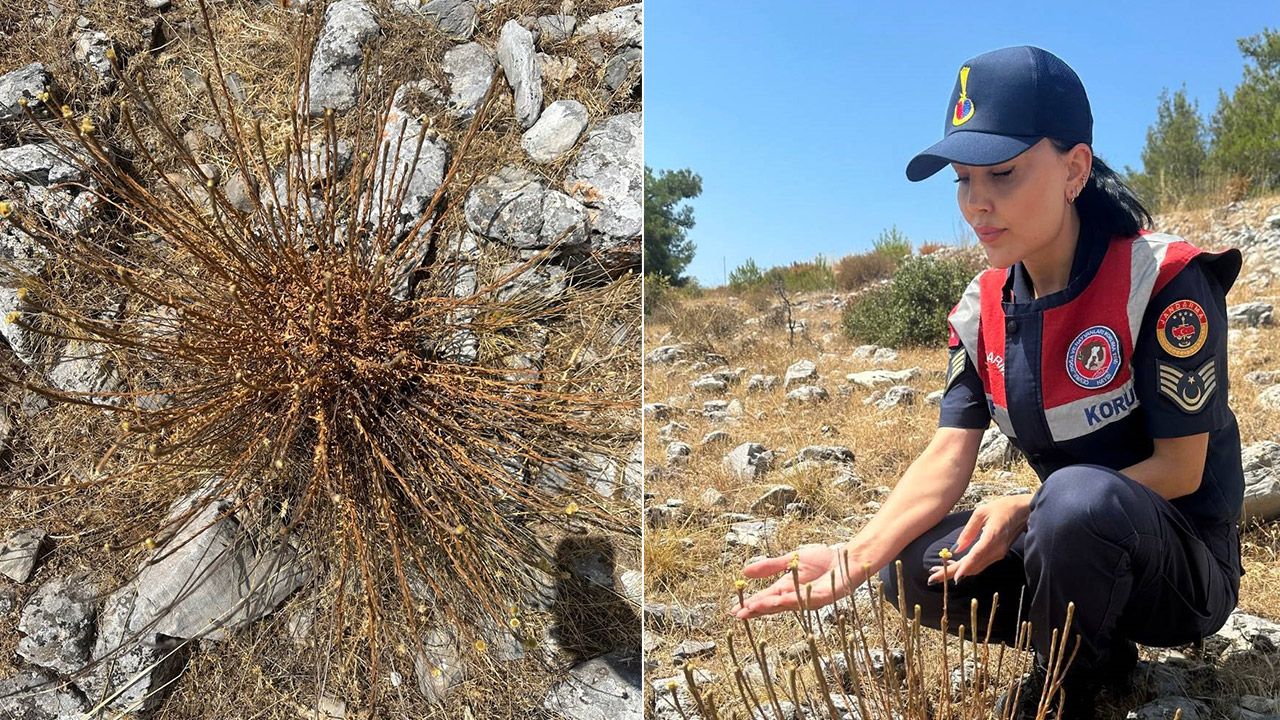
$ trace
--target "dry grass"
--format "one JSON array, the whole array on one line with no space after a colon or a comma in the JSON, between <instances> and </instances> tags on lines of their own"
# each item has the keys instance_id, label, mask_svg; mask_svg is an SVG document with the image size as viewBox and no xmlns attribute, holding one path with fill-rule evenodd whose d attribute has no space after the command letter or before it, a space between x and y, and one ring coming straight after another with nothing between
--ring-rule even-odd
<instances>
[{"instance_id":1,"label":"dry grass","mask_svg":"<svg viewBox=\"0 0 1280 720\"><path fill-rule=\"evenodd\" d=\"M846 374L872 368L872 362L851 358L854 344L839 334L839 308L829 294L804 294L796 317L807 322L809 333L792 348L783 329L768 326L767 313L754 312L748 303L716 290L685 302L690 305L724 305L749 316L740 333L720 340L676 319L683 317L680 307L645 324L647 348L684 341L696 349L688 364L646 367L645 402L663 402L675 407L672 420L689 428L673 437L695 447L686 465L654 473L652 468L663 463L667 441L657 431L669 421L646 420L645 450L650 474L645 490L659 501L671 496L684 499L693 516L681 527L646 530L646 601L688 607L709 603L715 608L709 626L703 630L673 629L650 646L649 658L659 664L650 677L663 677L680 673L670 662L670 649L685 639L720 641L716 657L702 665L719 674L722 696L737 694L725 672L724 637L739 628L729 615L735 581L752 550L725 550L723 539L731 520L722 517L723 512L745 512L767 487L780 482L795 486L814 513L808 517L781 517L778 536L758 554L778 554L804 543L827 543L850 537L865 523L883 496L927 443L937 424L937 408L924 404L924 395L942 387L946 358L944 349L903 349L888 369L919 367L923 373L909 384L918 392L916 405L882 412L862 402L872 392L855 387L848 398L835 392ZM1242 331L1231 347L1231 405L1239 421L1243 443L1280 439L1280 415L1257 404L1258 387L1243 380L1248 371L1280 368L1280 327ZM706 350L726 356L729 367L743 369L743 383L753 373L782 375L794 360L814 360L832 400L819 405L789 405L780 386L770 392L748 393L742 385L716 396L694 395L689 383L715 365L700 362ZM1275 603L1280 596L1280 535L1275 524L1245 529L1242 556L1247 573L1242 580L1240 608L1279 621ZM855 451L857 473L865 480L860 489L839 489L826 474L796 474L777 468L801 448L813 444L847 446ZM774 469L756 482L737 481L721 465L721 458L736 445L755 441L776 452ZM1257 669L1234 668L1224 676L1223 694L1246 692L1266 695L1280 691L1273 678ZM745 413L734 423L717 423L701 416L702 400L730 396L741 400ZM804 638L786 618L757 621L755 632L775 647L784 647ZM1038 487L1036 476L1025 463L1018 463L1007 477L979 470L972 481L1002 487ZM1162 220L1193 241L1211 225L1204 213L1186 213ZM1243 211L1256 228L1280 198L1272 197L1246 203ZM1228 302L1275 301L1275 295L1238 283ZM722 507L703 507L699 499L705 488L716 488L729 502ZM698 440L717 428L729 431L728 443L703 448ZM715 308L702 307L698 316L715 315Z\"/></svg>"},{"instance_id":2,"label":"dry grass","mask_svg":"<svg viewBox=\"0 0 1280 720\"><path fill-rule=\"evenodd\" d=\"M101 98L69 61L74 11L47 28L31 24L45 3L16 2L0 11L0 72L37 60L53 73L55 98L98 126L87 142L126 150L134 162L99 155L91 173L118 210L93 240L59 237L16 215L57 257L47 277L27 277L27 327L51 335L45 359L71 334L105 343L129 388L116 403L168 387L177 401L158 412L131 411L127 426L114 403L86 404L26 377L1 391L8 408L22 406L22 381L55 403L20 432L9 450L12 484L0 531L35 525L49 530L57 546L29 588L76 567L89 567L107 590L130 576L163 528L158 523L171 503L217 472L221 491L236 494L247 517L313 551L318 579L269 620L216 645L201 645L159 717L295 717L323 694L375 709L376 717L420 717L411 651L425 624L448 622L471 646L469 629L518 617L525 639L558 632L559 655L541 647L517 663L497 662L482 648L467 652L464 687L436 714L499 717L537 704L553 677L544 663L571 661L600 645L635 645L638 620L617 596L591 598L591 587L575 587L567 568L585 541L623 568L640 564L635 512L587 491L580 470L567 472L572 490L558 496L511 477L490 449L516 457L532 470L591 451L624 460L639 393L639 287L633 275L578 287L553 304L523 296L495 303L496 268L515 254L493 251L477 262L481 287L470 297L450 299L458 266L419 276L416 300L403 306L385 303L397 252L408 252L379 227L350 263L338 245L311 249L288 229L310 218L286 201L285 236L267 244L263 226L228 211L219 190L210 215L199 186L152 193L162 173L208 161L223 170L278 166L312 134L368 141L386 121L380 110L399 82L437 75L448 40L428 20L395 15L376 2L383 34L366 61L366 95L355 112L298 129L292 117L301 67L318 17L252 2L212 2L209 24L195 2L155 15L132 1L89 0L79 11L113 37L129 73L154 91L145 108L129 98L129 81ZM526 165L508 94L499 92L474 124L452 120L436 108L418 107L453 150L451 178L431 204L438 213L430 238L438 246L463 228L461 201L471 183L508 164ZM548 91L549 99L578 98L595 117L639 110L639 99L608 95L587 43L573 39L547 51L578 59L579 75ZM326 213L309 236L329 238L368 187L374 169L357 161L349 197L336 182L326 188ZM111 326L92 319L102 307L126 297L131 319L162 308L183 316L177 341L144 322ZM480 364L417 358L421 349L443 347L465 313L480 340ZM559 3L521 1L485 11L475 40L491 47L508 16L558 12ZM294 645L280 629L292 618L316 611L318 640ZM508 362L541 344L536 327L548 330L540 374L511 369ZM549 581L563 602L549 609L527 605L526 586ZM139 43L140 29L157 16L171 43L153 54ZM51 134L74 143L75 129L42 128L34 118L17 132L23 142ZM12 657L16 615L0 622L0 657ZM212 122L225 131L188 147L173 141ZM228 102L219 79L235 75L246 90L244 102ZM227 123L231 113L261 127L262 145ZM532 169L557 188L569 159ZM577 5L581 19L622 3L591 0ZM437 602L425 608L409 585L430 585ZM137 229L156 229L164 242L149 246ZM508 505L496 506L488 487L503 487ZM304 359L277 341L295 337ZM11 362L4 372L16 380L24 370Z\"/></svg>"}]
</instances>

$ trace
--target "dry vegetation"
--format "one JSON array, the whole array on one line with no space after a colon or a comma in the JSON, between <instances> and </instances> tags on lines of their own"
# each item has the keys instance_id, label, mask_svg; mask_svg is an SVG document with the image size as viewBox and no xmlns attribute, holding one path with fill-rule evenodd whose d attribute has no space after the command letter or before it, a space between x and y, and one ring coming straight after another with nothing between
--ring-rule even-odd
<instances>
[{"instance_id":1,"label":"dry vegetation","mask_svg":"<svg viewBox=\"0 0 1280 720\"><path fill-rule=\"evenodd\" d=\"M48 275L24 280L31 330L48 333L47 360L69 336L104 342L130 391L94 406L44 387L10 359L4 371L16 380L0 400L14 411L40 392L54 405L20 428L7 452L0 534L32 525L47 529L56 546L18 600L44 580L88 567L105 593L129 578L158 537L169 505L217 474L216 490L234 494L264 527L310 549L316 579L271 617L218 643L200 643L157 718L310 716L322 694L377 717L513 717L539 704L560 663L594 651L636 643L638 619L623 600L593 596L565 571L581 557L605 551L614 571L640 565L635 510L587 492L581 471L566 471L574 490L558 497L512 477L495 452L506 452L536 474L546 465L592 451L624 463L639 397L639 287L633 278L602 275L553 304L522 296L495 303L498 265L517 258L497 252L478 260L479 289L465 298L450 298L460 269L449 265L418 278L417 302L388 303L398 250L380 233L346 245L362 249L355 263L340 245L307 249L302 236L249 240L249 219L202 207L203 185L160 189L162 173L213 162L225 176L235 168L277 167L313 133L317 139L374 142L391 91L401 82L435 75L449 41L428 20L395 14L375 1L383 33L366 62L366 95L355 112L298 129L292 110L317 13L297 13L266 2L210 2L208 31L198 4L184 1L160 15L135 0L96 0L67 6L51 28L32 24L48 3L19 0L0 9L0 72L40 60L55 78L54 100L71 108L73 125L26 123L6 145L54 136L73 145L82 117L96 125L89 143L121 149L133 162L101 155L92 174L119 207L91 242L30 229L56 256ZM441 249L463 226L461 203L471 183L509 164L527 166L508 91L495 93L486 113L470 126L429 107L418 108L452 149L451 180L436 199L431 241ZM413 643L433 623L456 627L468 647L464 685L445 707L426 710L414 686ZM71 38L79 13L115 39L120 61L153 92L145 110L128 97L128 81L107 94L70 61ZM579 61L579 74L547 94L582 101L593 117L638 111L638 99L609 96L585 45L571 39L556 51ZM376 171L357 162L350 197L338 185L308 237L331 238ZM522 0L482 11L475 40L492 47L506 18L560 12L560 3ZM527 649L519 662L497 661L475 628L488 621L516 628ZM467 367L425 349L444 347L465 314L479 340L481 363ZM114 404L168 389L178 402L157 412L116 413ZM0 621L0 676L7 675L17 637L15 613ZM540 378L519 367L518 357L540 342L535 324L548 328ZM529 582L549 582L562 601L549 610L528 602ZM290 639L289 623L314 612L317 631L303 644ZM103 307L119 304L138 323L113 326L97 321ZM529 166L553 187L564 177L571 153L554 165ZM609 0L583 0L573 10L580 19L620 4ZM220 79L235 75L247 97L228 102ZM263 136L228 129L232 111ZM425 608L411 587L429 586L438 602ZM309 219L295 208L278 225L288 230ZM293 337L305 360L277 341ZM170 310L185 319L147 323ZM557 640L559 652L538 644L544 636ZM126 108L138 125L135 137L124 120Z\"/></svg>"},{"instance_id":2,"label":"dry vegetation","mask_svg":"<svg viewBox=\"0 0 1280 720\"><path fill-rule=\"evenodd\" d=\"M938 409L922 401L925 395L942 387L946 357L945 349L900 349L896 360L886 364L852 358L853 343L839 333L841 295L811 293L794 296L796 317L805 321L809 330L789 348L785 329L772 322L759 297L754 304L716 289L660 307L645 324L646 348L687 342L694 362L707 350L725 356L729 368L743 368L742 383L717 396L693 394L689 384L716 364L647 365L645 376L645 403L662 402L675 408L669 420L646 419L646 491L655 505L669 498L682 498L690 515L680 526L645 530L646 602L690 608L709 603L711 623L704 629L672 627L647 639L650 679L682 674L670 658L673 647L687 639L717 641L715 655L690 663L715 675L716 680L704 683L716 693L724 717L745 717L725 639L732 632L742 644L743 625L729 615L743 563L753 554L745 548L726 550L724 539L730 522L722 514L747 511L768 487L781 482L794 486L813 514L780 518L778 535L760 554L776 555L804 543L831 543L855 534L927 442L936 427ZM1257 404L1259 387L1243 380L1246 372L1280 368L1280 327L1242 331L1230 350L1231 401L1244 443L1280 439L1280 415ZM1249 526L1242 535L1244 575L1239 606L1243 611L1280 621L1280 523ZM882 411L862 402L872 392L855 387L849 396L837 392L846 374L876 367L923 369L911 384L918 392L915 405ZM782 389L748 393L745 379L756 373L784 376L787 366L803 358L814 361L832 400L817 404L787 404ZM861 489L833 487L837 472L784 470L780 466L807 445L842 445L854 450ZM739 481L720 464L726 453L742 442L759 442L775 453L772 469L756 482ZM1234 668L1220 691L1223 696L1251 693L1274 697L1280 690L1273 668ZM782 616L754 621L754 633L773 649L805 644L805 634L795 617ZM972 482L1001 487L1037 488L1039 482L1030 467L1020 462L1006 475L977 470ZM1203 210L1162 217L1160 223L1189 238L1203 237L1213 222ZM701 415L703 399L739 398L745 411L735 423L712 422ZM670 468L665 461L668 439L658 431L670 421L689 428L672 437L694 446L686 464ZM936 686L947 687L937 632L926 631L924 657ZM1244 203L1243 214L1256 228L1280 198L1270 197ZM1256 300L1275 301L1274 289L1258 291L1240 283L1228 297L1231 304ZM703 447L699 440L712 430L727 430L730 440ZM710 487L728 499L724 505L706 506L700 496ZM904 633L895 633L892 620L886 644L902 648ZM786 664L778 676L777 692L786 691ZM863 603L864 623L875 604ZM750 644L737 649L750 660ZM1159 657L1152 649L1143 649L1144 658ZM745 590L749 593L764 586L753 582ZM723 713L725 707L736 708L737 715ZM812 672L804 682L815 688ZM804 678L806 659L798 670ZM950 666L957 666L953 648Z\"/></svg>"}]
</instances>

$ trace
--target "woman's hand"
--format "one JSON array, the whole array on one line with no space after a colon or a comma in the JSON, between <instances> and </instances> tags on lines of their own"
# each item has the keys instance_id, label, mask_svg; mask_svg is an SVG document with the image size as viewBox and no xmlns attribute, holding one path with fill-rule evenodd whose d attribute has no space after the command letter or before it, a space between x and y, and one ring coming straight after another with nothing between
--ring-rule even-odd
<instances>
[{"instance_id":1,"label":"woman's hand","mask_svg":"<svg viewBox=\"0 0 1280 720\"><path fill-rule=\"evenodd\" d=\"M993 499L976 508L958 538L956 547L951 550L958 555L971 547L967 555L958 561L946 560L947 578L957 582L964 577L976 575L995 562L1005 557L1012 543L1026 527L1030 512L1031 494L1024 494ZM934 584L943 580L943 569L940 565L933 568L927 583Z\"/></svg>"},{"instance_id":2,"label":"woman's hand","mask_svg":"<svg viewBox=\"0 0 1280 720\"><path fill-rule=\"evenodd\" d=\"M810 610L829 604L848 594L848 588L855 587L866 580L863 568L854 566L853 559L849 561L849 577L840 568L843 561L841 545L803 545L792 552L751 563L744 568L744 575L749 578L763 578L783 573L772 585L744 599L742 605L735 605L732 612L741 620L789 610L800 610L802 599L808 602ZM795 581L790 571L793 559L797 563L796 568L800 585L800 597L796 593ZM834 570L835 574L834 593L830 576ZM811 592L805 588L807 584L812 588Z\"/></svg>"}]
</instances>

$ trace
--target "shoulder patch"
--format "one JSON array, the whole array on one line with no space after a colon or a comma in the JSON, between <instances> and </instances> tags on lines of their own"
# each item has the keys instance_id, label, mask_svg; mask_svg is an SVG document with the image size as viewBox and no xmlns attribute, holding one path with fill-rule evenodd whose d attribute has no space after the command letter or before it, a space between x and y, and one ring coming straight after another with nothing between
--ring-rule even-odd
<instances>
[{"instance_id":1,"label":"shoulder patch","mask_svg":"<svg viewBox=\"0 0 1280 720\"><path fill-rule=\"evenodd\" d=\"M1159 392L1185 413L1192 414L1199 412L1205 405L1216 389L1216 366L1215 359L1211 358L1197 369L1187 371L1172 365L1157 361Z\"/></svg>"},{"instance_id":2,"label":"shoulder patch","mask_svg":"<svg viewBox=\"0 0 1280 720\"><path fill-rule=\"evenodd\" d=\"M967 362L967 352L962 346L951 350L944 388L944 392L950 389L953 384L963 371Z\"/></svg>"},{"instance_id":3,"label":"shoulder patch","mask_svg":"<svg viewBox=\"0 0 1280 720\"><path fill-rule=\"evenodd\" d=\"M1201 306L1193 300L1184 299L1173 302L1162 311L1157 321L1156 330L1157 340L1164 351L1173 357L1182 358L1191 357L1204 346L1208 332L1208 320L1207 315Z\"/></svg>"}]
</instances>

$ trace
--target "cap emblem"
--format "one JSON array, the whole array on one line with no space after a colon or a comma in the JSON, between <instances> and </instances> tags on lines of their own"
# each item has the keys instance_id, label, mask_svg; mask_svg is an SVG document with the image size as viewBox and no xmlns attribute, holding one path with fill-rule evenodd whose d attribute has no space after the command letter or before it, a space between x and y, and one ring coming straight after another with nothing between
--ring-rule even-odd
<instances>
[{"instance_id":1,"label":"cap emblem","mask_svg":"<svg viewBox=\"0 0 1280 720\"><path fill-rule=\"evenodd\" d=\"M970 70L970 66L963 66L960 71L960 81L961 89L959 98L954 109L954 113L952 119L952 126L960 126L969 120L973 116L975 109L973 101L967 97L967 78Z\"/></svg>"}]
</instances>

